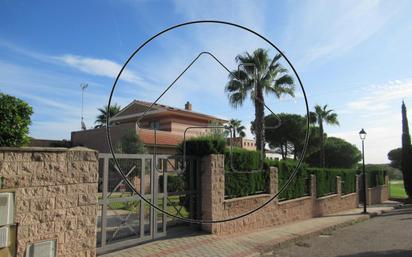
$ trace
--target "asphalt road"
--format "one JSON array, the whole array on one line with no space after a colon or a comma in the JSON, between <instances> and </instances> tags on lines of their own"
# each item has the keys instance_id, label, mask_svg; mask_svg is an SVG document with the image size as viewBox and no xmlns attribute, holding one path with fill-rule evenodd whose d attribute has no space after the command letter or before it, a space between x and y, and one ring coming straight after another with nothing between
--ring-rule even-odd
<instances>
[{"instance_id":1,"label":"asphalt road","mask_svg":"<svg viewBox=\"0 0 412 257\"><path fill-rule=\"evenodd\" d=\"M349 226L305 240L298 241L284 248L276 248L263 255L277 257L412 257L412 206L400 208L363 222Z\"/></svg>"}]
</instances>

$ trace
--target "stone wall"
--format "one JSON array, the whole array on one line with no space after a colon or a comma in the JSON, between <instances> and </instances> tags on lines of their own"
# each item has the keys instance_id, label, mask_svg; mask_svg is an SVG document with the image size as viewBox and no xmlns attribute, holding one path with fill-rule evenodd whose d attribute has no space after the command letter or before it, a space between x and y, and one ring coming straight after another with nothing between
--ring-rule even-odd
<instances>
[{"instance_id":1,"label":"stone wall","mask_svg":"<svg viewBox=\"0 0 412 257\"><path fill-rule=\"evenodd\" d=\"M358 207L358 200L357 193L353 193L345 195L341 195L341 179L337 176L337 194L316 198L316 177L311 174L311 195L296 199L280 202L276 198L263 208L243 218L221 223L210 224L202 225L203 230L217 234L227 234L254 230L262 228L280 225L296 221L324 215ZM258 207L272 198L278 192L277 169L273 167L270 169L269 194L263 194L226 200L224 198L224 155L210 155L202 159L201 164L201 194L202 216L203 220L219 220L231 218L245 213Z\"/></svg>"},{"instance_id":2,"label":"stone wall","mask_svg":"<svg viewBox=\"0 0 412 257\"><path fill-rule=\"evenodd\" d=\"M388 188L389 182L389 177L387 176L385 176L385 181L384 185L379 185L375 187L371 188L368 188L368 199L367 204L374 204L381 203L388 200L389 198L389 192Z\"/></svg>"},{"instance_id":3,"label":"stone wall","mask_svg":"<svg viewBox=\"0 0 412 257\"><path fill-rule=\"evenodd\" d=\"M0 148L0 174L3 178L2 192L15 192L15 220L17 231L17 257L26 257L26 249L29 244L45 240L56 240L57 257L80 257L85 256L90 257L95 256L96 240L97 195L98 165L97 152L89 149L76 147L71 149L61 148Z\"/></svg>"}]
</instances>

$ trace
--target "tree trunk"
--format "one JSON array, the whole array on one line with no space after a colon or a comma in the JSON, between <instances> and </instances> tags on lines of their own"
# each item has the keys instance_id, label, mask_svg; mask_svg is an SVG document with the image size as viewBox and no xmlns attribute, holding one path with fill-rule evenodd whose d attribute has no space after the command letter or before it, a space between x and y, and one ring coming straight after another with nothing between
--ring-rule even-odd
<instances>
[{"instance_id":1,"label":"tree trunk","mask_svg":"<svg viewBox=\"0 0 412 257\"><path fill-rule=\"evenodd\" d=\"M319 122L320 139L321 148L320 151L320 163L321 167L325 168L325 154L324 139L323 122Z\"/></svg>"},{"instance_id":2,"label":"tree trunk","mask_svg":"<svg viewBox=\"0 0 412 257\"><path fill-rule=\"evenodd\" d=\"M282 159L286 159L284 157L284 155L283 142L282 144L281 142L280 146Z\"/></svg>"},{"instance_id":3,"label":"tree trunk","mask_svg":"<svg viewBox=\"0 0 412 257\"><path fill-rule=\"evenodd\" d=\"M258 85L255 91L255 97L256 97L254 101L255 107L255 125L256 145L256 149L259 151L264 150L265 135L264 116L264 100L262 88Z\"/></svg>"}]
</instances>

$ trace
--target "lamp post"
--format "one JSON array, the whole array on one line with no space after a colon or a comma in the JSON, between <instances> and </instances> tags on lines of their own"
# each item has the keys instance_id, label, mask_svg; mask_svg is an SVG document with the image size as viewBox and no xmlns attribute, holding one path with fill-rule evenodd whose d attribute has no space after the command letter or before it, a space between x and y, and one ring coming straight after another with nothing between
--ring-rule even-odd
<instances>
[{"instance_id":1,"label":"lamp post","mask_svg":"<svg viewBox=\"0 0 412 257\"><path fill-rule=\"evenodd\" d=\"M85 83L81 83L80 85L81 91L82 89L81 102L81 128L82 130L86 130L86 127L84 122L83 111L83 99L84 91L88 86L89 85Z\"/></svg>"},{"instance_id":2,"label":"lamp post","mask_svg":"<svg viewBox=\"0 0 412 257\"><path fill-rule=\"evenodd\" d=\"M362 142L362 172L363 190L363 199L364 197L363 206L363 214L367 214L367 194L366 189L367 191L366 178L365 165L364 146L364 141L366 137L366 133L367 134L363 128L362 129L359 133L360 138Z\"/></svg>"}]
</instances>

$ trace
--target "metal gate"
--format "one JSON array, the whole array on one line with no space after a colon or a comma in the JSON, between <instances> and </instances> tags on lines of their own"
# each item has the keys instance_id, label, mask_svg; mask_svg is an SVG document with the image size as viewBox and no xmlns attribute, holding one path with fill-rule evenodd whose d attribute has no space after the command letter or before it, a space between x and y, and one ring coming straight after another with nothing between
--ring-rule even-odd
<instances>
[{"instance_id":1,"label":"metal gate","mask_svg":"<svg viewBox=\"0 0 412 257\"><path fill-rule=\"evenodd\" d=\"M158 211L143 200L126 185L116 170L112 155L101 153L99 157L99 209L97 223L97 253L100 254L124 248L166 236L168 226L179 224L178 220L172 218ZM198 212L199 203L198 198L197 160L188 158L188 163L186 173L176 168L181 166L178 159L172 156L166 155L136 154L116 154L116 158L121 169L132 183L137 191L154 205L178 216L194 218ZM168 183L168 175L170 179L172 183Z\"/></svg>"}]
</instances>

